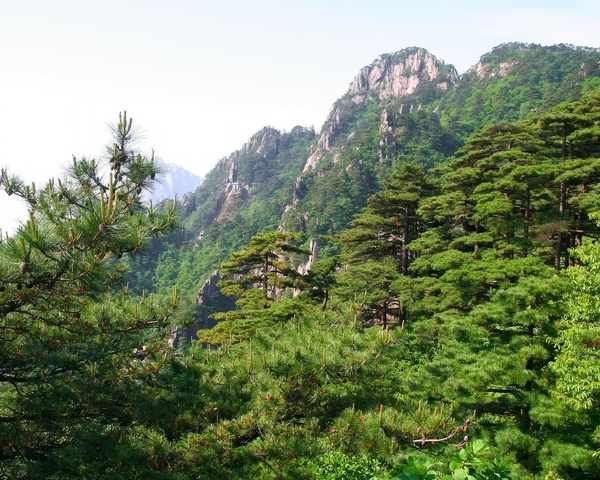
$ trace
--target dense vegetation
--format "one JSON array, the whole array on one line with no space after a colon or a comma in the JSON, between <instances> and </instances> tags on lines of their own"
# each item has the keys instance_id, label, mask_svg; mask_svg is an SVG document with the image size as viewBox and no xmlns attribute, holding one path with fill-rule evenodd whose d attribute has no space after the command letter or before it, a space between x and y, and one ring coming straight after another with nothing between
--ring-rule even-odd
<instances>
[{"instance_id":1,"label":"dense vegetation","mask_svg":"<svg viewBox=\"0 0 600 480\"><path fill-rule=\"evenodd\" d=\"M20 195L32 211L30 219L15 236L0 243L0 474L7 478L121 478L210 479L275 478L354 479L517 478L580 479L599 477L598 295L600 215L600 90L591 90L583 98L510 121L476 126L471 136L442 123L443 115L424 109L407 116L373 98L347 112L351 124L322 170L297 181L315 132L301 128L284 135L268 128L255 138L257 147L238 152L234 166L223 161L211 174L212 181L233 194L221 197L204 188L180 204L155 210L140 203L140 194L156 180L157 166L134 150L134 128L125 115L119 119L105 160L75 159L66 178L38 189L3 171L1 182L6 193ZM178 348L168 346L173 327L188 324L197 313L189 297L219 262L221 295L232 296L236 306L214 314L219 326L199 334L199 340ZM319 220L284 217L286 229L277 229L290 196L319 214ZM383 108L396 133L382 151L377 133ZM320 234L322 259L309 258L308 237ZM502 64L515 46L494 53ZM181 281L185 297L170 288ZM176 228L176 207L183 220Z\"/></svg>"}]
</instances>

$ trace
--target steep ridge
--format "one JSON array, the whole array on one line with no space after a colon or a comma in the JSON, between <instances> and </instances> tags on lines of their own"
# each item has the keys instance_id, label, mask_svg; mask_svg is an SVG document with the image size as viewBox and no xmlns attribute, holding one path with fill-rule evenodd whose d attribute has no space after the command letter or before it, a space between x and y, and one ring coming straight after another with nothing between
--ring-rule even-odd
<instances>
[{"instance_id":1,"label":"steep ridge","mask_svg":"<svg viewBox=\"0 0 600 480\"><path fill-rule=\"evenodd\" d=\"M314 128L295 127L289 132L281 132L271 127L265 127L255 134L238 150L218 161L215 167L205 176L202 186L179 200L177 205L182 224L180 229L164 242L155 242L152 249L144 258L144 263L133 269L129 286L139 291L160 291L177 283L182 294L192 299L197 296L198 289L230 252L241 248L258 232L278 228L285 206L292 194L294 183L301 171L315 137Z\"/></svg>"},{"instance_id":2,"label":"steep ridge","mask_svg":"<svg viewBox=\"0 0 600 480\"><path fill-rule=\"evenodd\" d=\"M358 72L345 95L334 104L313 152L305 164L302 176L296 184L303 186L286 209L284 223L287 227L307 230L311 234L325 234L341 229L365 203L368 195L378 190L392 166L398 162L416 161L432 167L451 157L470 133L494 123L524 119L547 110L559 102L576 100L585 92L600 84L599 49L561 45L548 47L519 43L510 43L497 47L481 57L480 61L462 76L458 76L455 69L423 49L412 47L393 54L382 55ZM325 203L317 198L327 198ZM338 193L328 195L331 190Z\"/></svg>"},{"instance_id":3,"label":"steep ridge","mask_svg":"<svg viewBox=\"0 0 600 480\"><path fill-rule=\"evenodd\" d=\"M578 100L582 94L595 88L600 85L600 50L596 48L561 45L546 46L514 42L500 45L482 56L479 62L461 76L455 88L451 89L436 105L441 115L441 122L465 136L487 125L508 121L522 120L548 110L558 103Z\"/></svg>"},{"instance_id":4,"label":"steep ridge","mask_svg":"<svg viewBox=\"0 0 600 480\"><path fill-rule=\"evenodd\" d=\"M347 91L332 107L312 154L307 158L302 175L295 183L304 189L295 191L293 200L286 208L283 223L286 227L305 230L312 235L332 232L345 226L355 213L364 206L367 198L381 187L389 169L403 153L402 149L410 144L413 136L436 135L437 143L433 146L433 140L421 138L421 157L429 157L428 163L433 163L452 154L460 144L451 131L444 131L439 122L439 115L429 106L458 84L459 77L455 69L422 48L411 47L395 53L380 55L374 62L360 70L351 82ZM330 191L337 191L338 195L330 195ZM325 196L326 202L318 201Z\"/></svg>"},{"instance_id":5,"label":"steep ridge","mask_svg":"<svg viewBox=\"0 0 600 480\"><path fill-rule=\"evenodd\" d=\"M243 146L226 158L222 158L206 176L203 187L199 188L185 200L184 217L184 225L189 232L204 230L214 222L224 222L233 218L243 210L254 202L272 199L271 194L279 190L286 184L291 182L301 170L303 162L303 156L308 154L311 143L314 139L315 133L312 128L296 127L289 133L279 131L271 127L266 127L251 136Z\"/></svg>"},{"instance_id":6,"label":"steep ridge","mask_svg":"<svg viewBox=\"0 0 600 480\"><path fill-rule=\"evenodd\" d=\"M352 95L354 103L364 100L364 94L369 91L375 91L380 99L392 97L402 97L414 93L422 80L433 81L440 90L446 90L454 86L458 80L458 74L453 66L446 64L423 48L412 47L396 53L380 55L372 64L361 69L350 84L348 94Z\"/></svg>"}]
</instances>

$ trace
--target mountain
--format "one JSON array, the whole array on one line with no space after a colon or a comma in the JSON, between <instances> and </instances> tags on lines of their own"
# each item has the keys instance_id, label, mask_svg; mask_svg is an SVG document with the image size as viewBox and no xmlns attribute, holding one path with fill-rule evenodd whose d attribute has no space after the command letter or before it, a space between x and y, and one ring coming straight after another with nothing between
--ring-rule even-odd
<instances>
[{"instance_id":1,"label":"mountain","mask_svg":"<svg viewBox=\"0 0 600 480\"><path fill-rule=\"evenodd\" d=\"M560 102L576 99L600 85L600 52L596 49L566 45L546 46L518 43L497 46L467 72L459 76L454 68L423 48L413 47L380 56L359 71L351 81L348 89L333 105L318 135L312 129L297 127L290 132L281 132L268 126L256 133L237 151L220 161L206 176L202 185L178 203L183 228L165 244L157 245L139 285L159 290L175 283L192 298L229 253L246 245L255 233L279 228L304 231L311 237L328 235L346 228L355 214L361 211L370 195L378 191L395 167L408 162L418 162L430 169L447 162L459 149L471 133L500 122L526 119L541 114ZM325 242L320 251L325 257L336 248Z\"/></svg>"},{"instance_id":2,"label":"mountain","mask_svg":"<svg viewBox=\"0 0 600 480\"><path fill-rule=\"evenodd\" d=\"M298 182L302 188L297 190L294 200L286 210L285 223L288 227L301 229L316 234L331 233L342 228L365 203L368 196L379 189L391 166L402 156L414 154L413 137L419 136L419 157L431 165L451 155L459 147L460 139L452 132L444 129L439 121L439 114L427 106L427 102L437 99L456 86L459 78L456 70L422 48L411 47L396 53L381 55L372 64L361 69L351 82L348 90L333 106L324 124L313 152L307 159Z\"/></svg>"},{"instance_id":3,"label":"mountain","mask_svg":"<svg viewBox=\"0 0 600 480\"><path fill-rule=\"evenodd\" d=\"M199 232L214 222L227 222L248 208L262 204L251 216L256 222L256 215L276 213L270 224L275 226L282 212L275 212L277 202L282 203L286 197L285 187L290 185L301 171L304 162L315 136L314 130L301 127L296 127L286 134L271 127L265 127L254 135L238 150L225 159L221 159L205 178L204 184L206 188L200 188L183 203L186 229ZM258 223L270 223L266 218Z\"/></svg>"},{"instance_id":4,"label":"mountain","mask_svg":"<svg viewBox=\"0 0 600 480\"><path fill-rule=\"evenodd\" d=\"M600 477L600 343L600 89L594 68L600 61L596 50L511 44L497 48L463 77L424 49L412 48L380 57L360 71L333 109L320 133L299 126L286 133L266 126L212 170L203 185L166 208L140 205L139 193L157 175L153 164L138 157L131 141L132 123L122 114L113 130L115 142L108 183L102 181L104 164L76 158L65 179L38 189L4 173L1 188L25 201L32 212L26 226L0 244L0 397L2 401L0 465L5 478L144 478L175 479L476 478L581 480Z\"/></svg>"},{"instance_id":5,"label":"mountain","mask_svg":"<svg viewBox=\"0 0 600 480\"><path fill-rule=\"evenodd\" d=\"M442 123L463 134L469 134L491 124L507 121L521 120L548 110L558 103L578 100L582 94L600 86L600 77L599 50L595 48L560 45L546 46L518 43L508 43L499 46L481 57L479 62L461 76L455 88L451 89L437 104L442 118Z\"/></svg>"},{"instance_id":6,"label":"mountain","mask_svg":"<svg viewBox=\"0 0 600 480\"><path fill-rule=\"evenodd\" d=\"M394 164L410 161L420 162L430 167L443 163L454 154L470 134L486 126L505 121L522 120L544 112L561 101L574 100L599 85L599 69L600 53L594 49L564 46L545 47L521 44L506 44L481 57L478 63L464 75L458 77L454 68L422 49L412 48L379 57L357 74L346 93L334 105L325 123L313 154L307 159L302 178L304 193L299 195L285 220L288 227L305 229L311 234L326 234L342 229L357 211L364 206L368 196L381 188L382 182Z\"/></svg>"},{"instance_id":7,"label":"mountain","mask_svg":"<svg viewBox=\"0 0 600 480\"><path fill-rule=\"evenodd\" d=\"M157 178L158 181L152 192L146 196L146 200L151 200L155 203L165 199L171 199L176 197L180 198L184 195L193 192L202 185L202 178L198 176L178 165L164 162L161 158L154 159L162 172Z\"/></svg>"},{"instance_id":8,"label":"mountain","mask_svg":"<svg viewBox=\"0 0 600 480\"><path fill-rule=\"evenodd\" d=\"M131 286L140 290L152 291L167 288L176 281L181 292L193 298L204 280L208 278L229 252L243 247L253 235L261 231L278 228L285 206L293 194L296 178L300 175L315 139L313 128L295 127L289 132L281 132L271 127L265 127L250 138L241 148L219 162L204 178L202 186L179 200L177 206L183 225L170 239L162 243L156 241L153 248L139 263L132 273Z\"/></svg>"}]
</instances>

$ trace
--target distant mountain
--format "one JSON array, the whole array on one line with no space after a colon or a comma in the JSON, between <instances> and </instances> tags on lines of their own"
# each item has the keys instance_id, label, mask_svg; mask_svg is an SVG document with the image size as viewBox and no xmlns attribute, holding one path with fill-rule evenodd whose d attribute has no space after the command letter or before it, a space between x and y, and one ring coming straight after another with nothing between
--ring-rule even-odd
<instances>
[{"instance_id":1,"label":"distant mountain","mask_svg":"<svg viewBox=\"0 0 600 480\"><path fill-rule=\"evenodd\" d=\"M151 193L146 195L146 200L152 200L153 204L165 199L173 199L176 195L179 200L184 195L193 192L202 185L202 178L198 176L178 165L171 163L165 163L162 159L157 157L155 160L157 164L161 169L163 173L156 177L158 181Z\"/></svg>"}]
</instances>

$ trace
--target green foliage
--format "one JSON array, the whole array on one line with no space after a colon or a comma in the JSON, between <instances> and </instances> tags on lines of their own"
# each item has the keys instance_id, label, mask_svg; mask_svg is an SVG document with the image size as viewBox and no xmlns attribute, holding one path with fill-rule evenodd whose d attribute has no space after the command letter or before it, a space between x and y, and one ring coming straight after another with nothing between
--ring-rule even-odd
<instances>
[{"instance_id":1,"label":"green foliage","mask_svg":"<svg viewBox=\"0 0 600 480\"><path fill-rule=\"evenodd\" d=\"M600 388L598 381L598 355L596 348L600 339L600 330L597 320L600 306L598 284L600 250L595 243L576 249L574 255L580 265L564 272L571 282L571 287L565 295L566 311L561 323L559 342L560 352L552 366L552 370L557 376L557 392L568 405L576 410L593 410L598 403Z\"/></svg>"},{"instance_id":2,"label":"green foliage","mask_svg":"<svg viewBox=\"0 0 600 480\"><path fill-rule=\"evenodd\" d=\"M315 264L315 273L296 276L283 245L274 248L281 233L258 236L250 245L232 256L224 271L237 275L221 285L242 297L242 309L223 314L238 330L227 327L225 322L200 338L219 337L218 357L232 377L216 389L236 405L214 401L221 415L217 438L229 439L221 447L233 458L261 456L244 467L244 475L307 476L307 470L321 464L321 474L371 474L361 462L362 458L396 464L415 446L440 456L436 464L413 461L403 475L436 475L440 478L511 478L505 464L513 464L521 479L552 471L566 478L584 478L598 470L590 448L597 424L591 410L574 414L553 398L573 379L551 365L568 364L569 342L556 331L569 304L561 301L571 284L559 272L584 258L572 254L567 246L597 234L586 209L594 212L596 183L595 149L585 144L593 140L597 98L593 93L581 102L557 110L535 121L493 126L471 137L452 162L430 174L412 163L399 167L348 229L335 237L343 246L342 258ZM269 262L282 262L271 281L305 288L304 294L294 299L265 295ZM310 305L311 288L331 290L325 309ZM468 440L471 434L482 434L494 448L495 461L483 458L490 452L481 443ZM562 161L564 119L569 119L569 155ZM240 472L236 463L229 462L213 471ZM340 459L338 466L324 463L323 450ZM463 445L464 449L453 459L451 443ZM388 328L360 330L375 323ZM555 233L578 230L574 236Z\"/></svg>"},{"instance_id":3,"label":"green foliage","mask_svg":"<svg viewBox=\"0 0 600 480\"><path fill-rule=\"evenodd\" d=\"M464 75L457 87L441 100L439 106L443 119L442 124L470 133L475 132L486 126L505 121L510 122L530 118L553 107L562 101L576 101L581 95L589 90L590 83L585 77L598 78L597 51L593 49L577 48L567 45L543 46L533 44L509 43L497 47L481 58L481 66L478 71L471 70Z\"/></svg>"},{"instance_id":4,"label":"green foliage","mask_svg":"<svg viewBox=\"0 0 600 480\"><path fill-rule=\"evenodd\" d=\"M223 322L209 332L200 332L199 337L203 342L219 344L227 340L246 338L259 328L265 328L276 322L284 321L295 315L302 306L298 302L285 300L286 292L308 288L305 284L308 277L299 273L292 263L292 255L298 260L311 253L297 246L303 235L299 233L270 232L253 236L248 247L232 254L229 259L220 265L219 272L221 279L218 284L221 294L237 298L236 304L240 309L214 313L212 317Z\"/></svg>"},{"instance_id":5,"label":"green foliage","mask_svg":"<svg viewBox=\"0 0 600 480\"><path fill-rule=\"evenodd\" d=\"M599 389L597 367L598 360L596 350L600 333L597 320L598 298L597 284L600 253L596 243L590 243L577 248L572 253L578 265L564 272L570 283L570 288L565 292L563 302L565 307L564 314L558 326L559 331L556 341L558 352L553 362L549 365L548 372L553 381L551 385L552 398L562 407L562 421L574 425L578 429L579 442L569 445L565 448L554 445L548 446L548 453L553 453L544 459L547 468L561 473L582 467L595 472L598 468L598 434L600 422L597 411Z\"/></svg>"},{"instance_id":6,"label":"green foliage","mask_svg":"<svg viewBox=\"0 0 600 480\"><path fill-rule=\"evenodd\" d=\"M404 464L400 465L394 469L392 476L404 480L436 480L439 474L434 468L432 460L429 457L421 460L410 456Z\"/></svg>"},{"instance_id":7,"label":"green foliage","mask_svg":"<svg viewBox=\"0 0 600 480\"><path fill-rule=\"evenodd\" d=\"M195 343L180 357L171 357L148 387L155 395L151 403L139 405L137 420L150 430L162 433L161 447L145 448L148 467L158 457L169 458L168 464L158 462L156 474L191 475L201 478L312 478L318 468L323 475L349 473L364 474L388 463L397 463L397 456L404 448L412 449L415 441L422 442L422 434L444 436L461 426L448 406L426 405L398 395L400 391L409 393L402 380L411 357L410 344L400 330L393 331L373 329L361 331L348 318L348 306L335 302L334 307L323 312L320 307L302 312L281 327L257 330L249 341L223 344L219 349L202 349ZM345 465L338 468L334 465L334 458L346 458Z\"/></svg>"},{"instance_id":8,"label":"green foliage","mask_svg":"<svg viewBox=\"0 0 600 480\"><path fill-rule=\"evenodd\" d=\"M303 164L310 152L310 145L315 136L314 129L296 127L287 133L281 133L272 128L266 128L254 135L244 148L221 160L207 175L201 187L195 192L178 202L177 207L183 224L167 240L167 245L153 245L142 261L136 261L128 278L136 292L161 292L176 285L183 296L195 297L201 284L231 253L244 247L254 235L276 229L279 224L284 207L293 191L295 181L302 171ZM224 192L229 184L229 196Z\"/></svg>"},{"instance_id":9,"label":"green foliage","mask_svg":"<svg viewBox=\"0 0 600 480\"><path fill-rule=\"evenodd\" d=\"M402 480L435 480L439 479L450 480L508 480L512 478L509 467L497 458L490 459L491 450L482 440L478 439L469 443L457 453L453 457L448 465L442 465L438 462L434 463L431 458L418 459L410 456L405 463L398 466L393 470L392 477Z\"/></svg>"},{"instance_id":10,"label":"green foliage","mask_svg":"<svg viewBox=\"0 0 600 480\"><path fill-rule=\"evenodd\" d=\"M396 300L390 296L390 287L399 275L395 266L389 263L372 261L367 263L354 265L347 268L338 275L335 293L348 300L354 300L356 307L356 313L361 315L365 324L372 325L381 325L385 327L398 324L401 320L399 313L399 307Z\"/></svg>"},{"instance_id":11,"label":"green foliage","mask_svg":"<svg viewBox=\"0 0 600 480\"><path fill-rule=\"evenodd\" d=\"M253 297L249 300L254 308L265 308L268 302L276 298L275 290L289 288L296 286L296 281L300 276L285 257L292 253L309 255L306 251L291 244L300 240L302 234L294 233L287 233L272 232L257 235L252 238L248 247L231 255L230 259L220 265L220 274L223 279L219 283L221 290L227 295L240 297L242 307L247 306L245 300L248 293ZM261 290L263 299L256 306L256 289Z\"/></svg>"},{"instance_id":12,"label":"green foliage","mask_svg":"<svg viewBox=\"0 0 600 480\"><path fill-rule=\"evenodd\" d=\"M351 456L337 451L323 453L310 462L312 466L312 478L316 480L369 480L373 479L375 474L382 470L382 465L378 462L366 456Z\"/></svg>"},{"instance_id":13,"label":"green foliage","mask_svg":"<svg viewBox=\"0 0 600 480\"><path fill-rule=\"evenodd\" d=\"M367 92L363 102L344 96L335 103L333 110L336 114L320 130L327 138L327 147L319 146L314 130L297 127L287 134L268 127L254 135L244 147L218 162L198 190L178 203L184 227L168 240L179 253L170 252L163 257L159 247L155 245L149 257L156 259L133 267L137 282L130 281L135 291L159 291L177 284L183 295L194 297L200 284L233 252L244 247L253 235L276 229L282 224L287 231L304 231L313 236L340 232L367 203L367 198L381 189L394 164L415 162L429 168L446 162L464 142L468 134L493 123L526 118L545 112L561 101L578 99L584 91L592 91L592 85L597 76L597 54L594 50L561 45L550 47L521 44L501 45L483 59L485 74L480 78L474 71L463 75L455 88L444 90L437 86L445 77L449 68L442 65L440 77L422 82L413 94L402 98L380 100L375 92ZM303 171L304 164L313 153L320 157L315 170ZM224 191L233 180L243 187L234 195L225 195ZM414 53L416 49L408 48L396 54L392 61L399 61ZM513 173L522 177L527 174L525 168ZM147 269L152 269L161 273L147 275ZM409 114L409 105L416 107Z\"/></svg>"}]
</instances>

